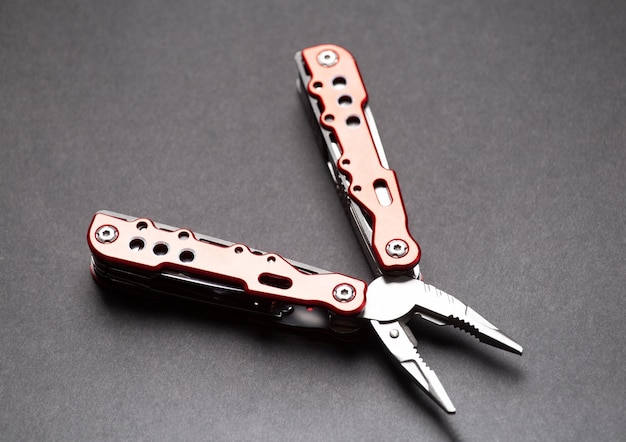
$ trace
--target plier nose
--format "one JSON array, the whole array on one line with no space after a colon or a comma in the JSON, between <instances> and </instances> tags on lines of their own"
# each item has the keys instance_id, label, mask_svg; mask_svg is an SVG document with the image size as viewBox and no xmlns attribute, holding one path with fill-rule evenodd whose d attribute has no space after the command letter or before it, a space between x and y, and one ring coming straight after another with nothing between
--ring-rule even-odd
<instances>
[{"instance_id":1,"label":"plier nose","mask_svg":"<svg viewBox=\"0 0 626 442\"><path fill-rule=\"evenodd\" d=\"M439 405L449 413L455 413L455 408L446 391L433 370L429 368L417 350L418 342L406 323L415 316L419 316L438 325L451 325L469 333L483 342L520 355L524 352L522 347L475 311L453 296L419 280L403 276L399 277L381 276L368 285L366 306L362 313L363 318L369 320L372 328L391 355L404 371Z\"/></svg>"}]
</instances>

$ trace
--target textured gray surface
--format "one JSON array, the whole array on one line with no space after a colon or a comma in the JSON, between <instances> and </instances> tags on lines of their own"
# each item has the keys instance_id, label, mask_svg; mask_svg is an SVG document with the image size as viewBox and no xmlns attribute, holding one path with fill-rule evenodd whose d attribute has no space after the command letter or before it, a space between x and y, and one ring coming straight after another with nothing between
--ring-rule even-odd
<instances>
[{"instance_id":1,"label":"textured gray surface","mask_svg":"<svg viewBox=\"0 0 626 442\"><path fill-rule=\"evenodd\" d=\"M626 10L624 2L356 2L115 2L5 1L0 4L0 382L0 433L4 440L575 440L617 440L623 438L625 405L624 295L626 291ZM522 358L487 347L458 332L416 324L423 356L439 375L458 409L456 416L445 415L399 376L372 339L348 347L326 340L244 326L213 314L135 304L98 290L89 274L85 231L95 210L107 209L177 225L367 279L369 271L330 182L296 92L294 52L327 41L348 47L359 61L390 164L398 172L413 232L423 248L422 266L427 280L465 301L525 346Z\"/></svg>"}]
</instances>

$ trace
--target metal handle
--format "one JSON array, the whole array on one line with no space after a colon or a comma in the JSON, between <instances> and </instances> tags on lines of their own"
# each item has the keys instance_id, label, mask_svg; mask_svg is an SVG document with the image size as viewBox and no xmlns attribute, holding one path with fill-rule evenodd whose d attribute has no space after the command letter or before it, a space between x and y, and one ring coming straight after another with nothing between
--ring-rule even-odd
<instances>
[{"instance_id":1,"label":"metal handle","mask_svg":"<svg viewBox=\"0 0 626 442\"><path fill-rule=\"evenodd\" d=\"M277 254L254 251L242 244L232 244L226 245L206 240L187 229L168 230L145 218L129 220L114 216L109 213L99 212L94 217L88 231L88 244L95 259L101 263L110 263L122 268L155 274L164 270L175 271L213 281L237 284L247 293L260 297L306 305L320 305L340 315L354 315L364 308L366 284L362 281L335 273L310 274L304 273Z\"/></svg>"},{"instance_id":2,"label":"metal handle","mask_svg":"<svg viewBox=\"0 0 626 442\"><path fill-rule=\"evenodd\" d=\"M377 262L383 272L411 271L418 263L420 258L420 248L408 231L407 218L395 172L387 167L382 147L377 145L373 136L367 112L368 96L355 60L347 50L335 45L321 45L305 49L300 53L309 79L308 84L303 85L308 95L315 98L319 106L319 124L332 133L334 143L338 146L341 152L336 161L336 167L349 181L348 194L371 219L372 225L371 247Z\"/></svg>"}]
</instances>

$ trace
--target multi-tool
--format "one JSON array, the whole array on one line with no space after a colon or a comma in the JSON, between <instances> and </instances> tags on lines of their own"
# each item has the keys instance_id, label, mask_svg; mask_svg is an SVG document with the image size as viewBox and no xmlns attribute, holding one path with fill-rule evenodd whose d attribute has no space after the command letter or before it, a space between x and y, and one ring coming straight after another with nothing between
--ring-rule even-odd
<instances>
[{"instance_id":1,"label":"multi-tool","mask_svg":"<svg viewBox=\"0 0 626 442\"><path fill-rule=\"evenodd\" d=\"M375 276L370 283L338 273L334 273L235 243L154 222L146 218L137 218L106 211L97 212L88 230L88 243L92 253L91 270L96 281L108 287L190 299L237 310L268 322L296 328L325 330L340 338L348 338L363 328L371 328L400 368L448 413L455 413L455 408L435 373L424 362L417 350L417 341L406 323L416 315L437 325L451 325L468 332L483 342L522 355L522 347L472 309L454 297L422 281L419 268L420 248L409 232L407 218L396 175L389 167L368 101L368 96L355 60L347 50L335 45L321 45L301 50L295 56L299 72L297 87L320 138L328 168Z\"/></svg>"}]
</instances>

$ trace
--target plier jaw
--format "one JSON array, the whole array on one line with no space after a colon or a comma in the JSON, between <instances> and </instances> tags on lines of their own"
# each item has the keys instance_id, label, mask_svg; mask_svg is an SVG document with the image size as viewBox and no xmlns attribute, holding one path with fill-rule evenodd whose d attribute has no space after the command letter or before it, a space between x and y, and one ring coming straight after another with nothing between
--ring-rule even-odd
<instances>
[{"instance_id":1,"label":"plier jaw","mask_svg":"<svg viewBox=\"0 0 626 442\"><path fill-rule=\"evenodd\" d=\"M369 322L372 328L395 362L440 406L449 413L454 413L455 409L447 393L434 371L427 366L417 349L418 342L406 323L415 316L419 316L438 325L451 325L469 333L483 342L508 351L521 355L523 347L510 338L472 309L454 297L434 287L419 280L402 276L398 277L381 276L368 285L368 296L366 306L361 315Z\"/></svg>"}]
</instances>

